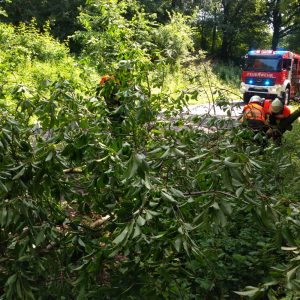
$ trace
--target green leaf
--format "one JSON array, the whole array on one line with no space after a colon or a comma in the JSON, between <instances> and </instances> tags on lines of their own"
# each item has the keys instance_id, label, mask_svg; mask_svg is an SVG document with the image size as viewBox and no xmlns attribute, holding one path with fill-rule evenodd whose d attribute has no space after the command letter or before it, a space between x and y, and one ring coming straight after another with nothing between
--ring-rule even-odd
<instances>
[{"instance_id":1,"label":"green leaf","mask_svg":"<svg viewBox=\"0 0 300 300\"><path fill-rule=\"evenodd\" d=\"M17 278L17 274L12 274L14 275L11 275L8 279L5 284L5 286L7 286L11 285L16 282Z\"/></svg>"},{"instance_id":2,"label":"green leaf","mask_svg":"<svg viewBox=\"0 0 300 300\"><path fill-rule=\"evenodd\" d=\"M245 288L247 289L247 290L239 292L237 291L234 292L237 294L243 296L247 296L251 297L256 296L256 294L260 292L260 289L255 287L249 286Z\"/></svg>"},{"instance_id":3,"label":"green leaf","mask_svg":"<svg viewBox=\"0 0 300 300\"><path fill-rule=\"evenodd\" d=\"M285 246L281 247L282 250L287 251L294 251L298 249L297 247L286 247Z\"/></svg>"},{"instance_id":4,"label":"green leaf","mask_svg":"<svg viewBox=\"0 0 300 300\"><path fill-rule=\"evenodd\" d=\"M229 167L232 168L236 168L242 166L242 164L240 163L231 162L232 158L233 157L226 157L224 160L224 164Z\"/></svg>"},{"instance_id":5,"label":"green leaf","mask_svg":"<svg viewBox=\"0 0 300 300\"><path fill-rule=\"evenodd\" d=\"M162 213L150 210L147 210L147 212L154 216L157 216L161 214Z\"/></svg>"},{"instance_id":6,"label":"green leaf","mask_svg":"<svg viewBox=\"0 0 300 300\"><path fill-rule=\"evenodd\" d=\"M173 151L174 154L181 157L185 157L185 153L177 148L174 148Z\"/></svg>"},{"instance_id":7,"label":"green leaf","mask_svg":"<svg viewBox=\"0 0 300 300\"><path fill-rule=\"evenodd\" d=\"M145 226L143 225L147 222L146 221L140 214L137 220L138 225L141 226Z\"/></svg>"},{"instance_id":8,"label":"green leaf","mask_svg":"<svg viewBox=\"0 0 300 300\"><path fill-rule=\"evenodd\" d=\"M84 242L83 242L81 238L78 238L78 241L79 245L80 245L85 248L86 246Z\"/></svg>"},{"instance_id":9,"label":"green leaf","mask_svg":"<svg viewBox=\"0 0 300 300\"><path fill-rule=\"evenodd\" d=\"M183 242L183 247L187 254L189 254L189 249L188 244L185 239Z\"/></svg>"},{"instance_id":10,"label":"green leaf","mask_svg":"<svg viewBox=\"0 0 300 300\"><path fill-rule=\"evenodd\" d=\"M187 161L191 161L192 163L192 161L201 160L202 161L205 156L206 158L207 154L208 153L205 153L200 155L187 159Z\"/></svg>"},{"instance_id":11,"label":"green leaf","mask_svg":"<svg viewBox=\"0 0 300 300\"><path fill-rule=\"evenodd\" d=\"M163 154L160 158L162 159L166 158L171 155L171 151L169 147Z\"/></svg>"},{"instance_id":12,"label":"green leaf","mask_svg":"<svg viewBox=\"0 0 300 300\"><path fill-rule=\"evenodd\" d=\"M14 180L21 178L20 177L24 175L26 168L24 167L11 179Z\"/></svg>"},{"instance_id":13,"label":"green leaf","mask_svg":"<svg viewBox=\"0 0 300 300\"><path fill-rule=\"evenodd\" d=\"M163 199L173 203L176 203L177 205L177 202L171 195L167 193L162 191L161 194Z\"/></svg>"},{"instance_id":14,"label":"green leaf","mask_svg":"<svg viewBox=\"0 0 300 300\"><path fill-rule=\"evenodd\" d=\"M86 261L86 262L79 266L71 270L76 271L80 271L81 270L89 264L89 261Z\"/></svg>"},{"instance_id":15,"label":"green leaf","mask_svg":"<svg viewBox=\"0 0 300 300\"><path fill-rule=\"evenodd\" d=\"M218 217L219 224L223 227L225 227L227 223L227 220L225 215L222 210L219 210L217 215Z\"/></svg>"},{"instance_id":16,"label":"green leaf","mask_svg":"<svg viewBox=\"0 0 300 300\"><path fill-rule=\"evenodd\" d=\"M46 161L50 161L52 159L53 155L53 151L50 151L45 160Z\"/></svg>"},{"instance_id":17,"label":"green leaf","mask_svg":"<svg viewBox=\"0 0 300 300\"><path fill-rule=\"evenodd\" d=\"M5 184L4 185L0 179L0 186L7 194L8 190Z\"/></svg>"},{"instance_id":18,"label":"green leaf","mask_svg":"<svg viewBox=\"0 0 300 300\"><path fill-rule=\"evenodd\" d=\"M216 202L215 202L210 206L217 210L221 209L220 208L219 204Z\"/></svg>"},{"instance_id":19,"label":"green leaf","mask_svg":"<svg viewBox=\"0 0 300 300\"><path fill-rule=\"evenodd\" d=\"M178 229L178 232L183 235L184 233L182 226L181 225Z\"/></svg>"},{"instance_id":20,"label":"green leaf","mask_svg":"<svg viewBox=\"0 0 300 300\"><path fill-rule=\"evenodd\" d=\"M146 220L148 221L152 219L153 217L151 213L147 210L146 213Z\"/></svg>"},{"instance_id":21,"label":"green leaf","mask_svg":"<svg viewBox=\"0 0 300 300\"><path fill-rule=\"evenodd\" d=\"M287 277L287 281L289 282L294 278L297 271L299 267L299 266L296 267L287 272L286 277Z\"/></svg>"},{"instance_id":22,"label":"green leaf","mask_svg":"<svg viewBox=\"0 0 300 300\"><path fill-rule=\"evenodd\" d=\"M185 196L181 191L176 189L172 187L170 188L170 192L171 192L173 196L181 198L185 198Z\"/></svg>"},{"instance_id":23,"label":"green leaf","mask_svg":"<svg viewBox=\"0 0 300 300\"><path fill-rule=\"evenodd\" d=\"M178 238L174 241L174 246L177 252L180 252L182 244L182 240L180 237Z\"/></svg>"},{"instance_id":24,"label":"green leaf","mask_svg":"<svg viewBox=\"0 0 300 300\"><path fill-rule=\"evenodd\" d=\"M238 188L235 193L238 198L240 197L244 189L244 187L242 186Z\"/></svg>"},{"instance_id":25,"label":"green leaf","mask_svg":"<svg viewBox=\"0 0 300 300\"><path fill-rule=\"evenodd\" d=\"M122 232L121 233L121 234L116 237L113 241L113 243L117 245L121 243L126 237L129 229L127 225Z\"/></svg>"},{"instance_id":26,"label":"green leaf","mask_svg":"<svg viewBox=\"0 0 300 300\"><path fill-rule=\"evenodd\" d=\"M150 190L152 188L151 183L147 174L145 174L144 182L147 189Z\"/></svg>"},{"instance_id":27,"label":"green leaf","mask_svg":"<svg viewBox=\"0 0 300 300\"><path fill-rule=\"evenodd\" d=\"M35 240L35 244L38 246L39 245L45 240L45 236L44 231L40 231Z\"/></svg>"},{"instance_id":28,"label":"green leaf","mask_svg":"<svg viewBox=\"0 0 300 300\"><path fill-rule=\"evenodd\" d=\"M133 154L130 159L129 161L127 173L126 178L129 179L133 177L137 172L140 162L140 160L137 156L136 154Z\"/></svg>"},{"instance_id":29,"label":"green leaf","mask_svg":"<svg viewBox=\"0 0 300 300\"><path fill-rule=\"evenodd\" d=\"M232 211L232 207L230 203L228 203L223 200L224 201L220 202L220 206L225 215L229 215L227 216L231 215Z\"/></svg>"},{"instance_id":30,"label":"green leaf","mask_svg":"<svg viewBox=\"0 0 300 300\"><path fill-rule=\"evenodd\" d=\"M232 185L231 176L228 170L229 169L225 169L222 175L224 186L226 188L230 190L232 189Z\"/></svg>"},{"instance_id":31,"label":"green leaf","mask_svg":"<svg viewBox=\"0 0 300 300\"><path fill-rule=\"evenodd\" d=\"M24 255L18 258L19 263L20 262L30 261L28 260L30 260L30 256L28 255Z\"/></svg>"},{"instance_id":32,"label":"green leaf","mask_svg":"<svg viewBox=\"0 0 300 300\"><path fill-rule=\"evenodd\" d=\"M4 207L1 212L0 215L0 225L4 227L6 226L7 211L6 207Z\"/></svg>"},{"instance_id":33,"label":"green leaf","mask_svg":"<svg viewBox=\"0 0 300 300\"><path fill-rule=\"evenodd\" d=\"M139 225L137 224L136 224L134 232L133 237L134 238L138 237L141 233L141 230Z\"/></svg>"},{"instance_id":34,"label":"green leaf","mask_svg":"<svg viewBox=\"0 0 300 300\"><path fill-rule=\"evenodd\" d=\"M18 281L17 279L16 286L17 294L19 297L19 299L24 299L24 295L23 295L21 286L20 282L20 278Z\"/></svg>"},{"instance_id":35,"label":"green leaf","mask_svg":"<svg viewBox=\"0 0 300 300\"><path fill-rule=\"evenodd\" d=\"M256 167L260 169L263 167L260 165L258 161L251 159L249 159L249 162Z\"/></svg>"},{"instance_id":36,"label":"green leaf","mask_svg":"<svg viewBox=\"0 0 300 300\"><path fill-rule=\"evenodd\" d=\"M148 152L149 155L159 153L161 150L160 146L159 148L157 148Z\"/></svg>"}]
</instances>

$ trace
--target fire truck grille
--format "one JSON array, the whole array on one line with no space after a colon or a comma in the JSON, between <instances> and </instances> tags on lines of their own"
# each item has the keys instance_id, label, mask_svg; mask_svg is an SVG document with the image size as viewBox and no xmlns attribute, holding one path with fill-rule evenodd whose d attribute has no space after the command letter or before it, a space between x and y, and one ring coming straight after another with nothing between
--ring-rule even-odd
<instances>
[{"instance_id":1,"label":"fire truck grille","mask_svg":"<svg viewBox=\"0 0 300 300\"><path fill-rule=\"evenodd\" d=\"M246 81L245 79L246 84L254 85L259 86L274 86L275 84L275 78L260 78L246 77Z\"/></svg>"},{"instance_id":2,"label":"fire truck grille","mask_svg":"<svg viewBox=\"0 0 300 300\"><path fill-rule=\"evenodd\" d=\"M258 92L267 93L268 91L268 89L261 89L249 88L249 91L253 91Z\"/></svg>"}]
</instances>

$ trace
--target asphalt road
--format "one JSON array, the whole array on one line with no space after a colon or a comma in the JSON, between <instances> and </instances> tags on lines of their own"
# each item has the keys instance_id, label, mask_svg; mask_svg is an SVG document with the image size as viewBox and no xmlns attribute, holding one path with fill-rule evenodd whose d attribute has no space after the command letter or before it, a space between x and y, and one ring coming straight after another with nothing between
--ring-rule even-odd
<instances>
[{"instance_id":1,"label":"asphalt road","mask_svg":"<svg viewBox=\"0 0 300 300\"><path fill-rule=\"evenodd\" d=\"M188 109L185 110L185 114L186 113L193 115L203 115L208 114L213 116L238 118L241 114L244 106L244 102L242 100L238 101L233 101L227 105L221 107L217 105L209 104L203 104L189 105Z\"/></svg>"},{"instance_id":2,"label":"asphalt road","mask_svg":"<svg viewBox=\"0 0 300 300\"><path fill-rule=\"evenodd\" d=\"M208 114L213 116L222 117L227 117L231 116L233 118L238 118L242 113L243 108L245 104L242 100L236 100L231 102L227 105L222 107L218 106L219 105L205 104L189 105L188 109L185 110L185 114L186 113L193 115L203 115ZM292 104L287 107L292 108Z\"/></svg>"}]
</instances>

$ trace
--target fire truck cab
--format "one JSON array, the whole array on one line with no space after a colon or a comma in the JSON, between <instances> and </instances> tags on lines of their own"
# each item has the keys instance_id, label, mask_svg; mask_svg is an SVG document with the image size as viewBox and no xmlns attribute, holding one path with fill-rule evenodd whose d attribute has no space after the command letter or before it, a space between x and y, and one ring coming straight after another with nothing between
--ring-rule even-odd
<instances>
[{"instance_id":1,"label":"fire truck cab","mask_svg":"<svg viewBox=\"0 0 300 300\"><path fill-rule=\"evenodd\" d=\"M284 104L288 104L290 99L294 99L300 96L300 55L289 51L257 50L251 50L246 54L242 73L240 90L243 95L243 99L245 103L248 103L252 95L258 95L264 98L273 99L277 97L281 99Z\"/></svg>"}]
</instances>

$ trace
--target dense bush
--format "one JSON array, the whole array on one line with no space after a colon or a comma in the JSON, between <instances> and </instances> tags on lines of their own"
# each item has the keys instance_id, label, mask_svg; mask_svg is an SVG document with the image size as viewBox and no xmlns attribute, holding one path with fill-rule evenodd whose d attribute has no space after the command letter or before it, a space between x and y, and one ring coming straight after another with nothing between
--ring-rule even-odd
<instances>
[{"instance_id":1,"label":"dense bush","mask_svg":"<svg viewBox=\"0 0 300 300\"><path fill-rule=\"evenodd\" d=\"M0 79L1 81L0 90L8 96L17 85L26 85L27 89L47 90L49 84L59 78L65 79L78 85L83 89L87 78L84 74L83 70L75 60L70 56L68 48L54 39L49 33L49 28L45 25L43 34L36 29L34 22L27 26L23 24L18 27L14 27L6 24L0 23L0 49L1 53L0 62Z\"/></svg>"},{"instance_id":2,"label":"dense bush","mask_svg":"<svg viewBox=\"0 0 300 300\"><path fill-rule=\"evenodd\" d=\"M192 28L188 25L187 20L185 17L178 13L174 13L173 15L170 15L170 21L168 24L160 26L157 30L154 35L157 46L160 51L162 56L166 58L168 63L173 64L179 61L180 57L182 59L189 55L189 54L193 49L193 43L192 34L193 36Z\"/></svg>"},{"instance_id":3,"label":"dense bush","mask_svg":"<svg viewBox=\"0 0 300 300\"><path fill-rule=\"evenodd\" d=\"M97 299L100 293L106 298L137 299L141 298L170 299L177 297L187 299L211 297L209 299L238 298L233 291L242 289L246 284L257 284L271 277L270 269L280 260L284 263L288 258L280 249L281 244L290 245L294 243L293 228L287 222L284 203L272 196L278 189L278 184L287 170L289 159L272 146L262 152L259 146L254 146L249 138L250 132L237 127L231 122L212 120L210 125L216 128L215 133L207 134L198 129L198 122L189 127L182 126L184 121L179 119L173 125L168 120L167 114L173 115L175 111L166 111L164 121L154 121L161 109L156 96L150 96L143 87L123 85L119 86L122 97L121 111L124 117L122 124L115 123L101 98L80 97L71 83L58 81L49 86L47 98L28 94L26 106L21 95L26 90L17 90L13 96L18 108L14 115L2 108L0 145L2 149L0 157L1 191L0 222L1 226L1 273L0 280L4 299L61 297L83 299ZM37 123L30 125L28 121L33 114ZM282 288L284 283L276 282Z\"/></svg>"},{"instance_id":4,"label":"dense bush","mask_svg":"<svg viewBox=\"0 0 300 300\"><path fill-rule=\"evenodd\" d=\"M120 64L127 68L131 67L135 60L141 61L150 59L150 54L152 47L150 40L151 36L151 27L143 12L140 12L135 1L124 1L108 0L104 1L92 0L85 10L80 13L80 20L85 30L76 32L73 39L82 44L83 48L83 57L92 65L96 67L100 73L104 74L118 71ZM127 62L131 65L126 66Z\"/></svg>"}]
</instances>

